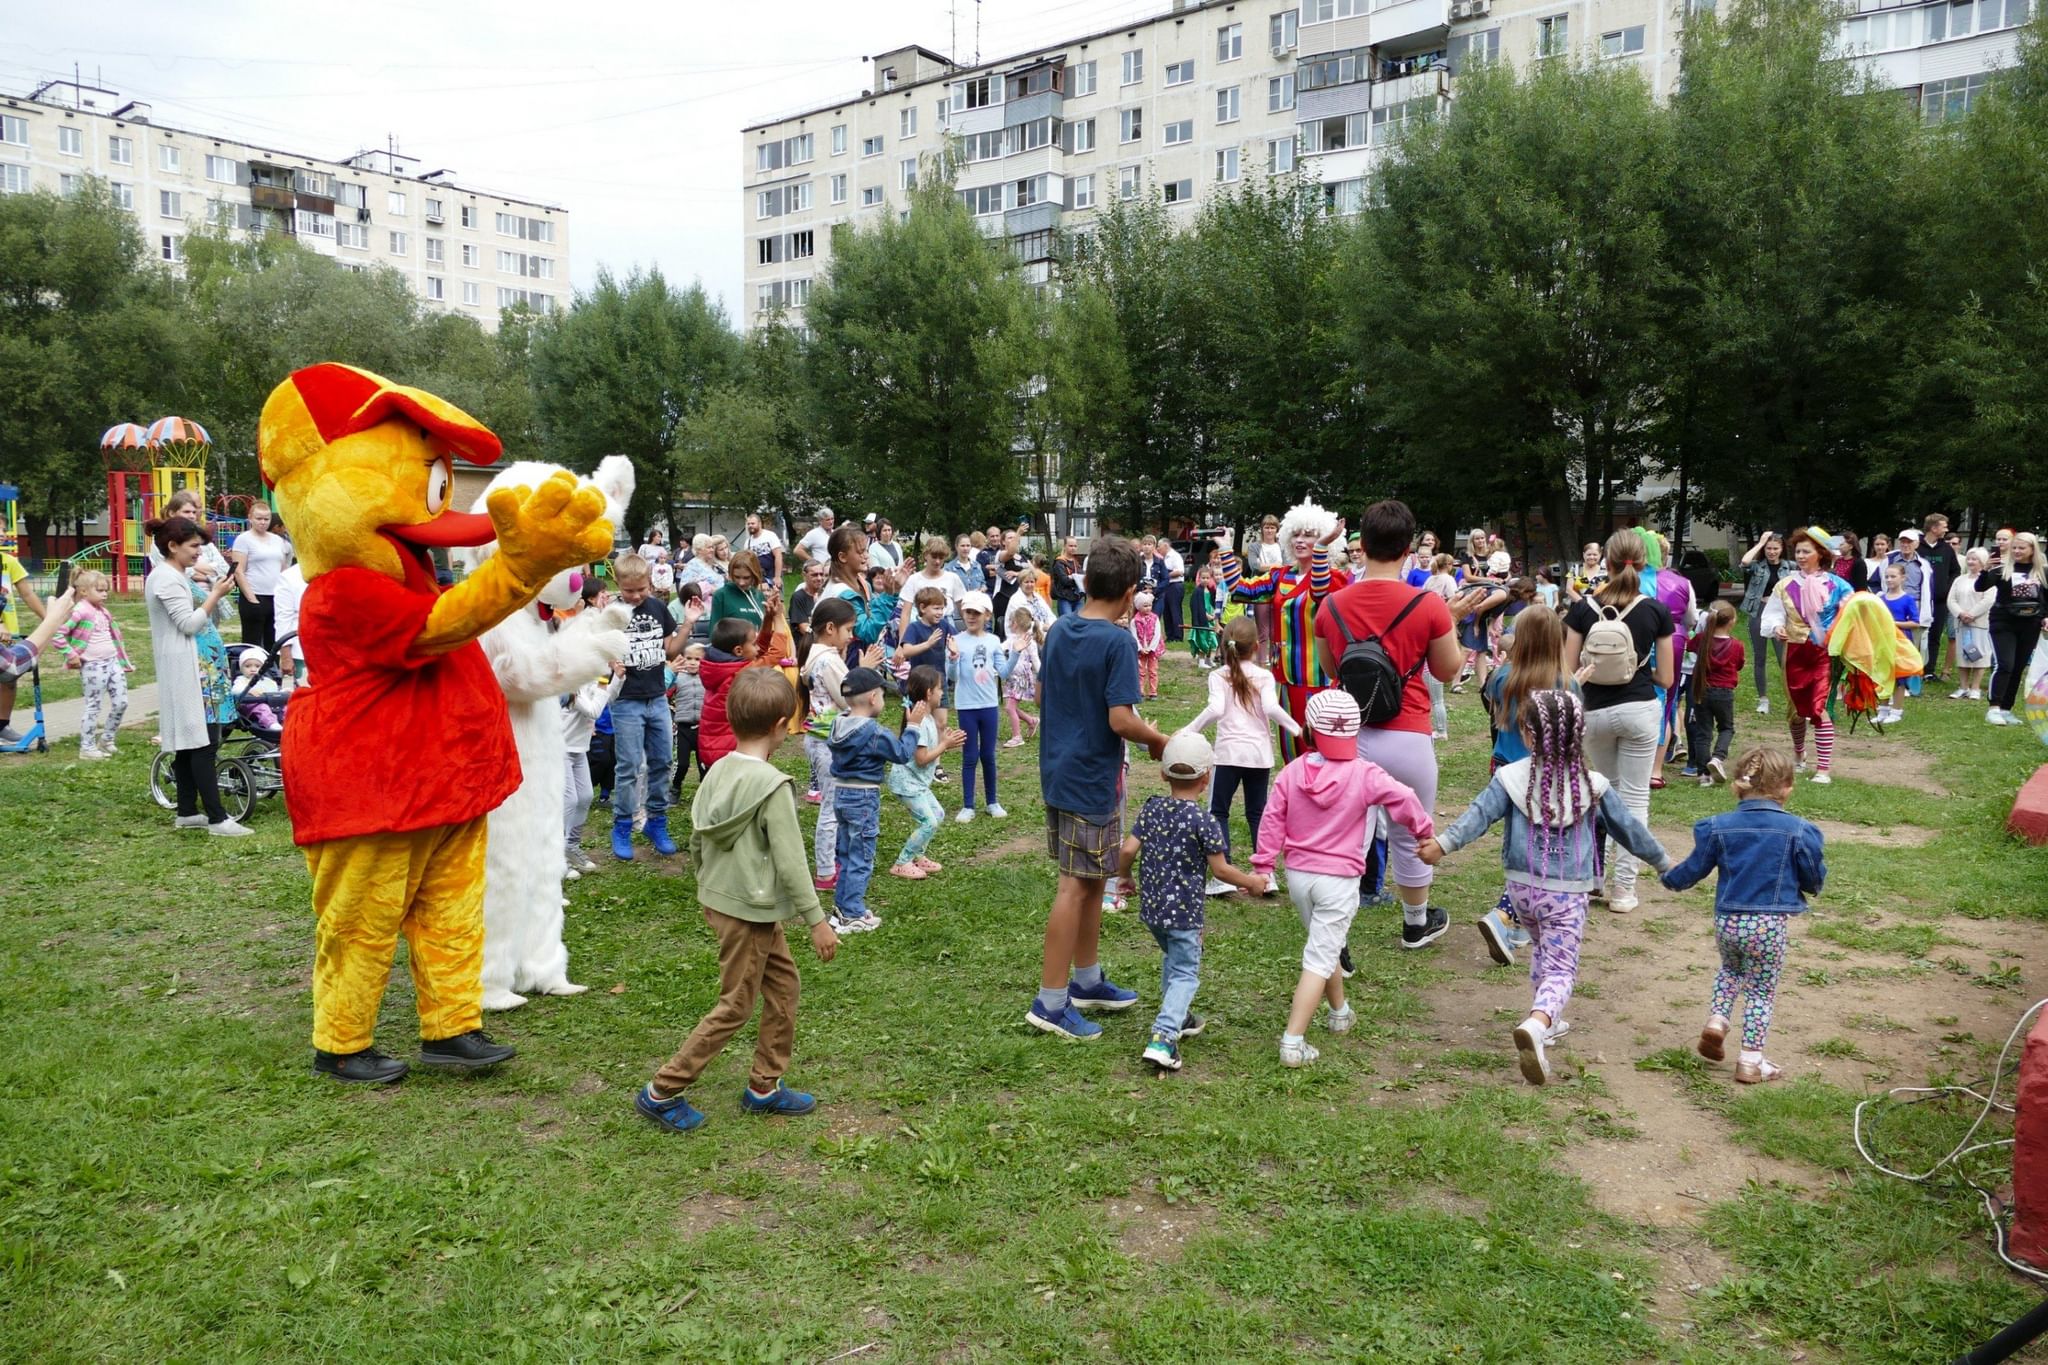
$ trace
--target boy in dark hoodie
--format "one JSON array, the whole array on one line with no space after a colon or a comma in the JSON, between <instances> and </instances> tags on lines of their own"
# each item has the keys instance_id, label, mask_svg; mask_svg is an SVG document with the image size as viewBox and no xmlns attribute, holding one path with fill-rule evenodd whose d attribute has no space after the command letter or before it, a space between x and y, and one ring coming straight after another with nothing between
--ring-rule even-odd
<instances>
[{"instance_id":1,"label":"boy in dark hoodie","mask_svg":"<svg viewBox=\"0 0 2048 1365\"><path fill-rule=\"evenodd\" d=\"M756 660L757 626L742 617L732 616L721 619L712 629L710 644L698 669L704 694L697 732L698 763L707 767L734 750L736 735L727 718L727 691L736 677Z\"/></svg>"},{"instance_id":2,"label":"boy in dark hoodie","mask_svg":"<svg viewBox=\"0 0 2048 1365\"><path fill-rule=\"evenodd\" d=\"M783 921L801 914L820 960L830 962L838 942L812 887L791 779L770 762L796 709L797 696L779 671L758 668L738 675L724 700L737 747L702 780L691 810L691 848L703 914L718 940L719 992L716 1004L703 1016L677 1053L636 1096L635 1107L643 1115L675 1131L690 1131L706 1120L682 1093L753 1014L757 996L761 1003L761 1019L748 1086L740 1098L744 1111L763 1114L804 1114L816 1107L814 1096L785 1088L781 1079L790 1061L800 984Z\"/></svg>"},{"instance_id":3,"label":"boy in dark hoodie","mask_svg":"<svg viewBox=\"0 0 2048 1365\"><path fill-rule=\"evenodd\" d=\"M893 734L876 722L883 708L884 678L872 667L850 669L840 688L846 706L832 724L829 740L835 812L838 879L834 894L839 933L866 932L879 927L881 921L865 905L865 894L872 876L879 830L881 785L890 763L913 764L918 746L916 733ZM921 702L910 712L909 725L914 727L926 717L926 706Z\"/></svg>"}]
</instances>

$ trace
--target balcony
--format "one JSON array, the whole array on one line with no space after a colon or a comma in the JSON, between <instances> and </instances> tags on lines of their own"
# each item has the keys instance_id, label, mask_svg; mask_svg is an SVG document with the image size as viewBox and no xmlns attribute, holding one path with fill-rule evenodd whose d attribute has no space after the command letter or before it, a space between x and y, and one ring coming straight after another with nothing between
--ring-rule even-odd
<instances>
[{"instance_id":1,"label":"balcony","mask_svg":"<svg viewBox=\"0 0 2048 1365\"><path fill-rule=\"evenodd\" d=\"M1439 67L1391 79L1377 81L1372 84L1371 108L1375 110L1386 110L1413 100L1428 98L1449 98L1449 74L1447 68Z\"/></svg>"},{"instance_id":2,"label":"balcony","mask_svg":"<svg viewBox=\"0 0 2048 1365\"><path fill-rule=\"evenodd\" d=\"M251 205L257 208L291 212L297 208L295 191L287 187L259 183L250 185Z\"/></svg>"},{"instance_id":3,"label":"balcony","mask_svg":"<svg viewBox=\"0 0 2048 1365\"><path fill-rule=\"evenodd\" d=\"M1451 0L1402 0L1374 10L1370 16L1370 41L1375 48L1398 43L1408 43L1447 35L1450 19Z\"/></svg>"}]
</instances>

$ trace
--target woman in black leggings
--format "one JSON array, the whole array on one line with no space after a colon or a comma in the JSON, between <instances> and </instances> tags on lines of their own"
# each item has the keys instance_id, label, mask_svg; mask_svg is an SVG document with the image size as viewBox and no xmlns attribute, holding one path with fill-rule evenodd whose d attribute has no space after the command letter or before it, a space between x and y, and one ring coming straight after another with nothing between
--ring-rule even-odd
<instances>
[{"instance_id":1,"label":"woman in black leggings","mask_svg":"<svg viewBox=\"0 0 2048 1365\"><path fill-rule=\"evenodd\" d=\"M2048 569L2035 535L2020 531L2013 535L2003 566L1993 566L1977 576L1977 591L1996 591L1989 619L1996 666L1987 723L2001 725L2022 724L2012 712L2036 642L2048 617Z\"/></svg>"}]
</instances>

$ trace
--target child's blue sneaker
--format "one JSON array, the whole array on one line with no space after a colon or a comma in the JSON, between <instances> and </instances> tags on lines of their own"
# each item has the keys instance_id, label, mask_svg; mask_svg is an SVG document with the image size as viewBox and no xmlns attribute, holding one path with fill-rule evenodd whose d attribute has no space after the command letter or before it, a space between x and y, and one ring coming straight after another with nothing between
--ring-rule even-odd
<instances>
[{"instance_id":1,"label":"child's blue sneaker","mask_svg":"<svg viewBox=\"0 0 2048 1365\"><path fill-rule=\"evenodd\" d=\"M667 819L665 815L661 817L650 818L643 828L643 833L658 855L665 857L671 857L677 854L678 848L667 826Z\"/></svg>"},{"instance_id":2,"label":"child's blue sneaker","mask_svg":"<svg viewBox=\"0 0 2048 1365\"><path fill-rule=\"evenodd\" d=\"M615 818L611 833L611 849L616 859L623 861L632 861L634 854L632 843L633 828L630 817Z\"/></svg>"},{"instance_id":3,"label":"child's blue sneaker","mask_svg":"<svg viewBox=\"0 0 2048 1365\"><path fill-rule=\"evenodd\" d=\"M1137 1004L1138 994L1116 986L1104 975L1095 985L1086 987L1069 980L1068 991L1073 1007L1083 1011L1092 1010L1121 1011Z\"/></svg>"},{"instance_id":4,"label":"child's blue sneaker","mask_svg":"<svg viewBox=\"0 0 2048 1365\"><path fill-rule=\"evenodd\" d=\"M674 1131L686 1132L701 1126L706 1120L706 1115L692 1106L682 1094L666 1099L656 1098L650 1082L637 1093L634 1102L636 1110L644 1116Z\"/></svg>"},{"instance_id":5,"label":"child's blue sneaker","mask_svg":"<svg viewBox=\"0 0 2048 1365\"><path fill-rule=\"evenodd\" d=\"M1034 999L1025 1021L1036 1029L1073 1040L1092 1041L1102 1033L1101 1027L1081 1016L1071 1004L1057 1013L1048 1012L1040 1001Z\"/></svg>"},{"instance_id":6,"label":"child's blue sneaker","mask_svg":"<svg viewBox=\"0 0 2048 1365\"><path fill-rule=\"evenodd\" d=\"M1494 962L1506 966L1513 966L1515 947L1513 936L1513 928L1499 909L1495 908L1485 913L1476 923L1490 957Z\"/></svg>"},{"instance_id":7,"label":"child's blue sneaker","mask_svg":"<svg viewBox=\"0 0 2048 1365\"><path fill-rule=\"evenodd\" d=\"M759 1114L801 1115L811 1113L818 1105L812 1094L791 1090L778 1081L775 1090L765 1097L758 1096L749 1088L743 1088L741 1099L743 1108L749 1112Z\"/></svg>"},{"instance_id":8,"label":"child's blue sneaker","mask_svg":"<svg viewBox=\"0 0 2048 1365\"><path fill-rule=\"evenodd\" d=\"M1142 1055L1142 1059L1164 1070L1178 1071L1181 1067L1181 1061L1176 1042L1162 1033L1154 1032Z\"/></svg>"}]
</instances>

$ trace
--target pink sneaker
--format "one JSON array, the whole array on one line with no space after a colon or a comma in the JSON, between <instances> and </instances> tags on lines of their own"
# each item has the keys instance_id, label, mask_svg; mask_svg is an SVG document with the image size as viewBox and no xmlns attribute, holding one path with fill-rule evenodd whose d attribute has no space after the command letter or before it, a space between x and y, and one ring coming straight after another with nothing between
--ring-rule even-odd
<instances>
[{"instance_id":1,"label":"pink sneaker","mask_svg":"<svg viewBox=\"0 0 2048 1365\"><path fill-rule=\"evenodd\" d=\"M929 875L925 870L913 863L897 863L892 865L889 870L890 875L911 880L923 880Z\"/></svg>"},{"instance_id":2,"label":"pink sneaker","mask_svg":"<svg viewBox=\"0 0 2048 1365\"><path fill-rule=\"evenodd\" d=\"M804 799L806 803L816 805L821 804L822 797L820 792L816 790L810 790L805 794Z\"/></svg>"},{"instance_id":3,"label":"pink sneaker","mask_svg":"<svg viewBox=\"0 0 2048 1365\"><path fill-rule=\"evenodd\" d=\"M943 870L942 864L927 857L920 856L913 860L916 865L927 873L936 873Z\"/></svg>"}]
</instances>

